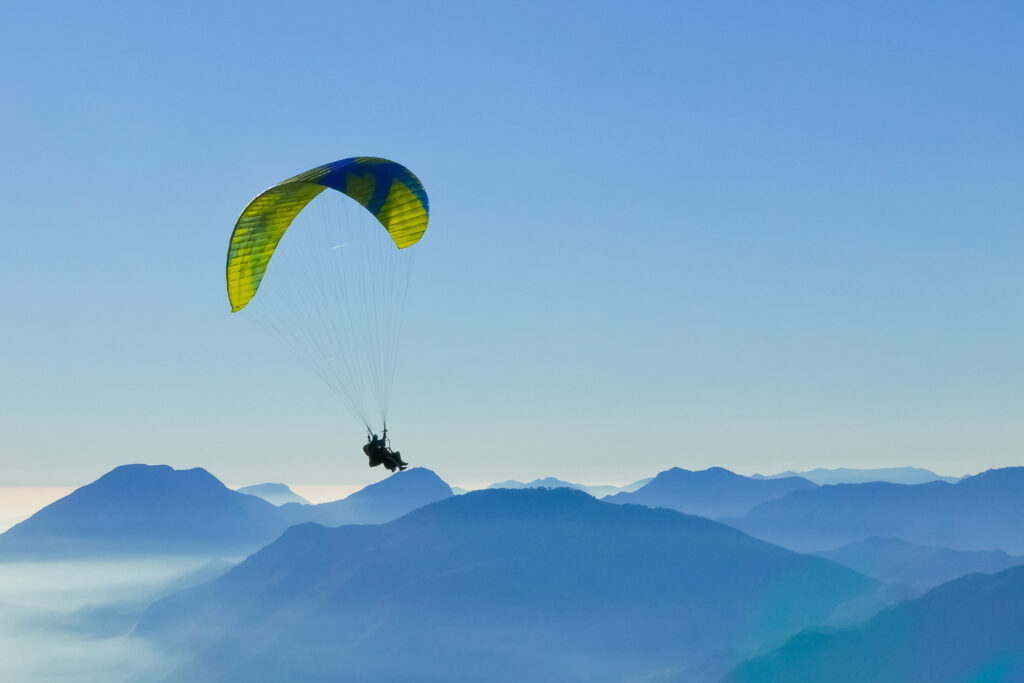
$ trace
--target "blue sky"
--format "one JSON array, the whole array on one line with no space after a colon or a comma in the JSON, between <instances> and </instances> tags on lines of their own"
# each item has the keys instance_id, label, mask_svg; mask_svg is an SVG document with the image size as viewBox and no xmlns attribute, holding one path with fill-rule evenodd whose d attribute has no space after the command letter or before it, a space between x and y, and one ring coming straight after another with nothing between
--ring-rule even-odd
<instances>
[{"instance_id":1,"label":"blue sky","mask_svg":"<svg viewBox=\"0 0 1024 683\"><path fill-rule=\"evenodd\" d=\"M361 482L375 479L358 449L362 429L311 372L285 354L263 330L229 314L222 276L227 237L242 206L262 188L317 164L360 153L397 159L416 171L431 195L431 226L418 257L392 414L396 441L408 459L459 483L554 475L581 481L627 481L676 465L694 468L718 464L744 472L820 466L922 465L953 474L1018 463L1022 449L1024 182L1024 9L1017 3L506 3L305 3L301 10L268 3L102 3L13 4L0 27L2 85L0 181L0 320L0 485L80 483L126 461L204 467L227 481Z\"/></svg>"}]
</instances>

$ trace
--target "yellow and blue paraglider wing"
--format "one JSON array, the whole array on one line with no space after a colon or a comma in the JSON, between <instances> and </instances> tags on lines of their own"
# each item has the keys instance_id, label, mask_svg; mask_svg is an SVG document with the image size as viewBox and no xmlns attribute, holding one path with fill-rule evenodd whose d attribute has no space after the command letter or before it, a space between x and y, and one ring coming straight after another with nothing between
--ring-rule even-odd
<instances>
[{"instance_id":1,"label":"yellow and blue paraglider wing","mask_svg":"<svg viewBox=\"0 0 1024 683\"><path fill-rule=\"evenodd\" d=\"M404 166L384 159L369 157L356 157L338 161L315 168L284 181L264 191L248 204L238 219L230 240L226 266L228 294L233 313L240 310L254 297L277 245L298 213L325 189L333 189L347 195L362 205L381 222L398 248L403 249L418 242L426 230L429 211L428 198L419 180Z\"/></svg>"}]
</instances>

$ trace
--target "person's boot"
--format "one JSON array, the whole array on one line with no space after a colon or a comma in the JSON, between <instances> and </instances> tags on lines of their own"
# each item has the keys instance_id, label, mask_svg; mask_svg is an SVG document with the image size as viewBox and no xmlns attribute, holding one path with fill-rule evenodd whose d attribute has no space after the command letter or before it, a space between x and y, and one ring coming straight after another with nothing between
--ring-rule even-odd
<instances>
[{"instance_id":1,"label":"person's boot","mask_svg":"<svg viewBox=\"0 0 1024 683\"><path fill-rule=\"evenodd\" d=\"M408 465L401 457L400 451L395 451L391 453L394 459L399 468L404 470Z\"/></svg>"}]
</instances>

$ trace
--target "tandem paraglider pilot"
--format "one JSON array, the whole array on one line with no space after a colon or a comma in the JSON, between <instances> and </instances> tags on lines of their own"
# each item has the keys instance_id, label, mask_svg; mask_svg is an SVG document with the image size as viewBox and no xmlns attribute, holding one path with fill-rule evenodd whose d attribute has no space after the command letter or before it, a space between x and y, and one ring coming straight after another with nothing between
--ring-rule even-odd
<instances>
[{"instance_id":1,"label":"tandem paraglider pilot","mask_svg":"<svg viewBox=\"0 0 1024 683\"><path fill-rule=\"evenodd\" d=\"M363 446L363 450L369 459L369 466L374 467L383 464L386 468L392 472L396 470L405 470L408 464L402 460L399 451L392 451L387 444L387 429L385 428L381 437L374 433L368 433L368 442Z\"/></svg>"}]
</instances>

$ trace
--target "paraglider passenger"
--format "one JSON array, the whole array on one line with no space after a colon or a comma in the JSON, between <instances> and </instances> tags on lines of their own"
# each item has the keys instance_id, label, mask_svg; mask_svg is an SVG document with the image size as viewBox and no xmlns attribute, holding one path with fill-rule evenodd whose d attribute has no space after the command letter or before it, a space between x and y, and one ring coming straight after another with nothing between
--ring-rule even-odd
<instances>
[{"instance_id":1,"label":"paraglider passenger","mask_svg":"<svg viewBox=\"0 0 1024 683\"><path fill-rule=\"evenodd\" d=\"M392 451L387 445L387 431L385 428L382 438L371 432L368 433L368 442L363 446L364 453L369 457L369 466L374 467L383 464L389 471L403 470L407 467L408 463L402 461L399 451Z\"/></svg>"}]
</instances>

